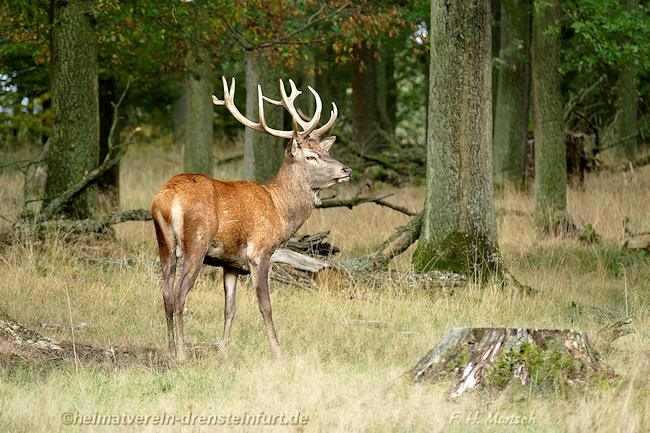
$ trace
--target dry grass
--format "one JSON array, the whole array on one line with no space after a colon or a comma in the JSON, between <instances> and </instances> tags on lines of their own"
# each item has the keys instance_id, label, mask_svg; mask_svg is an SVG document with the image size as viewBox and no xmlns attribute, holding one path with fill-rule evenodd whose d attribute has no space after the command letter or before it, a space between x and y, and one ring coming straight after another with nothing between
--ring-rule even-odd
<instances>
[{"instance_id":1,"label":"dry grass","mask_svg":"<svg viewBox=\"0 0 650 433\"><path fill-rule=\"evenodd\" d=\"M491 285L471 286L452 295L390 286L375 292L360 286L351 291L339 289L334 276L321 278L317 291L275 285L272 292L274 316L285 354L281 361L271 360L254 293L245 281L240 287L232 353L227 361L212 357L168 369L137 367L117 369L94 365L24 366L12 371L0 370L0 431L213 431L207 426L64 426L61 413L98 414L162 415L276 414L300 412L310 418L306 426L229 426L240 431L304 431L489 432L516 431L621 432L644 431L650 423L648 364L650 262L645 256L620 252L623 216L630 216L633 230L648 230L650 171L647 167L633 175L605 174L589 176L584 189L570 191L570 209L575 219L590 221L605 240L601 245L582 245L573 240L543 238L534 228L530 217L505 211L499 218L500 243L506 260L521 280L540 290L539 295L527 296ZM0 259L0 296L2 306L20 322L36 328L40 322L89 323L88 331L74 333L75 340L102 345L119 344L164 346L164 324L158 269L146 264L156 257L153 227L145 223L127 223L118 228L117 242L70 243L63 234L53 234L43 242L28 238L4 249ZM606 361L623 376L620 382L566 394L497 395L477 392L450 402L444 386L409 386L395 380L433 346L448 328L456 326L522 326L584 329L594 336L605 320L597 310L576 312L571 303L595 306L633 315L638 333L619 340L604 353ZM353 209L317 210L301 231L332 230L333 242L344 249L346 257L365 252L407 220L403 215L370 204ZM132 146L122 168L123 208L146 207L161 184L180 169L180 155L166 143ZM185 328L189 340L212 341L221 336L223 303L220 277L203 275L187 300L191 315ZM14 216L22 179L17 171L1 171L0 214L9 218ZM533 199L527 194L507 190L497 200L497 208L530 213ZM141 266L91 266L78 259L89 256L142 259ZM421 188L400 189L391 200L416 210L422 206ZM534 417L529 425L491 425L489 415L496 413ZM389 325L382 328L349 327L343 323L349 319L383 320ZM235 163L216 174L228 178L238 177ZM395 262L396 269L407 269L408 254ZM73 335L53 332L52 337L70 339ZM355 193L352 186L340 195Z\"/></svg>"}]
</instances>

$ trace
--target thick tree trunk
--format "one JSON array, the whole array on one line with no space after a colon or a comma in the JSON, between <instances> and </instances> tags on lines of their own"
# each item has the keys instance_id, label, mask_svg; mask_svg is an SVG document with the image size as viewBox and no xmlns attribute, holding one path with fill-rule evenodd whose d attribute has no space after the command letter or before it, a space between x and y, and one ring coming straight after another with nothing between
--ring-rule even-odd
<instances>
[{"instance_id":1,"label":"thick tree trunk","mask_svg":"<svg viewBox=\"0 0 650 433\"><path fill-rule=\"evenodd\" d=\"M498 85L494 127L494 176L495 186L500 187L507 183L519 186L523 185L526 159L528 124L529 116L530 72L530 13L527 0L515 0L503 4L501 15L500 65L498 76Z\"/></svg>"},{"instance_id":2,"label":"thick tree trunk","mask_svg":"<svg viewBox=\"0 0 650 433\"><path fill-rule=\"evenodd\" d=\"M285 141L246 127L244 135L245 140L244 159L244 176L248 179L258 182L265 182L274 177L284 156ZM278 100L280 98L278 81L281 77L278 73L279 65L272 65L269 61L265 52L261 51L246 52L245 62L246 72L246 117L253 121L258 121L258 96L257 85L261 85L265 96ZM281 129L283 125L283 108L275 106L265 110L265 120L270 127Z\"/></svg>"},{"instance_id":3,"label":"thick tree trunk","mask_svg":"<svg viewBox=\"0 0 650 433\"><path fill-rule=\"evenodd\" d=\"M211 98L213 87L209 56L205 50L201 50L200 54L195 56L191 55L188 58L186 127L184 135L185 139L184 156L184 168L185 172L201 173L211 177L213 173L213 106Z\"/></svg>"},{"instance_id":4,"label":"thick tree trunk","mask_svg":"<svg viewBox=\"0 0 650 433\"><path fill-rule=\"evenodd\" d=\"M52 135L48 159L48 176L46 184L44 206L84 177L85 173L97 167L99 158L99 132L98 75L96 35L93 25L93 2L78 0L52 0L51 56ZM88 186L72 199L61 211L68 216L83 218L90 217L98 207L97 184Z\"/></svg>"},{"instance_id":5,"label":"thick tree trunk","mask_svg":"<svg viewBox=\"0 0 650 433\"><path fill-rule=\"evenodd\" d=\"M496 250L496 219L492 193L492 153L490 0L473 0L467 3L434 0L431 4L431 48L427 148L427 184L422 229L418 245L413 257L413 267L419 271L434 269L463 273L474 272L477 264L481 267Z\"/></svg>"},{"instance_id":6,"label":"thick tree trunk","mask_svg":"<svg viewBox=\"0 0 650 433\"><path fill-rule=\"evenodd\" d=\"M499 58L501 42L501 0L491 0L492 22L492 49L491 53L493 62L492 63L492 113L496 113L497 96L498 90L499 69L495 60L498 56ZM496 120L493 114L493 127ZM494 136L494 127L493 129L493 138Z\"/></svg>"},{"instance_id":7,"label":"thick tree trunk","mask_svg":"<svg viewBox=\"0 0 650 433\"><path fill-rule=\"evenodd\" d=\"M516 381L523 385L534 385L534 390L555 391L564 386L585 383L595 377L607 379L613 376L613 372L601 363L591 348L586 333L569 330L513 328L456 328L449 331L445 337L405 375L412 383L435 382L452 378L454 384L452 390L451 397L457 397L469 390L486 387L501 390Z\"/></svg>"},{"instance_id":8,"label":"thick tree trunk","mask_svg":"<svg viewBox=\"0 0 650 433\"><path fill-rule=\"evenodd\" d=\"M535 124L535 212L538 223L542 229L554 232L568 225L567 202L567 169L561 86L561 76L559 70L561 62L561 44L560 35L548 28L557 25L562 15L562 9L559 0L537 1L534 7L532 33L532 76Z\"/></svg>"},{"instance_id":9,"label":"thick tree trunk","mask_svg":"<svg viewBox=\"0 0 650 433\"><path fill-rule=\"evenodd\" d=\"M368 151L377 151L378 144L377 137L378 122L376 85L377 79L377 62L374 56L373 48L367 48L363 42L361 47L357 49L357 57L352 64L352 75L351 79L352 89L352 99L351 116L353 132L353 142L358 148Z\"/></svg>"},{"instance_id":10,"label":"thick tree trunk","mask_svg":"<svg viewBox=\"0 0 650 433\"><path fill-rule=\"evenodd\" d=\"M116 103L121 95L117 94L115 80L112 78L99 79L99 93L100 139L99 143L100 151L99 157L100 161L104 160L109 151L109 135L113 120L113 114L114 112L112 103ZM99 189L99 197L102 211L109 213L117 212L120 206L119 173L119 163L98 178L97 184ZM113 136L113 145L118 145L120 141L120 133L122 122L118 121Z\"/></svg>"}]
</instances>

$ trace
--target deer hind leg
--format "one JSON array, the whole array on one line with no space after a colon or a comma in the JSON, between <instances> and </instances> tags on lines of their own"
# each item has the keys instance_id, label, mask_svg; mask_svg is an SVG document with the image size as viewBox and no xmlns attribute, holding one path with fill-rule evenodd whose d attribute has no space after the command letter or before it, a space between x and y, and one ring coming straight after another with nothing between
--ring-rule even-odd
<instances>
[{"instance_id":1,"label":"deer hind leg","mask_svg":"<svg viewBox=\"0 0 650 433\"><path fill-rule=\"evenodd\" d=\"M176 252L176 240L169 225L161 218L154 218L154 223L158 242L160 261L162 270L163 282L163 297L167 328L167 340L169 349L172 354L175 354L175 342L173 317L174 307L174 287L177 261Z\"/></svg>"},{"instance_id":2,"label":"deer hind leg","mask_svg":"<svg viewBox=\"0 0 650 433\"><path fill-rule=\"evenodd\" d=\"M224 329L221 349L224 354L228 354L232 325L236 315L236 288L238 275L234 272L226 267L224 267L223 281L225 298L224 304Z\"/></svg>"},{"instance_id":3,"label":"deer hind leg","mask_svg":"<svg viewBox=\"0 0 650 433\"><path fill-rule=\"evenodd\" d=\"M178 285L175 294L174 311L176 330L176 357L179 362L186 361L186 357L184 341L184 331L183 316L185 305L186 296L193 286L195 282L207 250L207 244L196 242L194 243L186 243L184 250L184 258Z\"/></svg>"},{"instance_id":4,"label":"deer hind leg","mask_svg":"<svg viewBox=\"0 0 650 433\"><path fill-rule=\"evenodd\" d=\"M274 328L272 317L272 310L268 286L268 278L270 263L270 255L258 260L253 260L250 264L251 273L256 291L260 311L264 321L271 350L274 356L279 359L281 352L275 329Z\"/></svg>"}]
</instances>

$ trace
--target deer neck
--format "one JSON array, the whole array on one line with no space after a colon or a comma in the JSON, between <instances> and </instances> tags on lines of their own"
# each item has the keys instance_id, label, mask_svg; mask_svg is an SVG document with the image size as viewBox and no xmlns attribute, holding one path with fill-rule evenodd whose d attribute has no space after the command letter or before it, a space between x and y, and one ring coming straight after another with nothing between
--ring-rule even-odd
<instances>
[{"instance_id":1,"label":"deer neck","mask_svg":"<svg viewBox=\"0 0 650 433\"><path fill-rule=\"evenodd\" d=\"M270 193L283 225L284 232L282 238L285 240L295 233L310 215L318 202L319 204L318 192L311 189L306 179L301 176L300 172L291 168L291 166L283 162L276 176L268 182L266 186Z\"/></svg>"}]
</instances>

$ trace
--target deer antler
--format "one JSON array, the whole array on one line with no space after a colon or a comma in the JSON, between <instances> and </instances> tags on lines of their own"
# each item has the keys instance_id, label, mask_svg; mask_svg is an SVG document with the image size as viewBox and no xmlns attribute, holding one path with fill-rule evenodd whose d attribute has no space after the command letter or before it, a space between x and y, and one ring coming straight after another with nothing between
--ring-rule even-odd
<instances>
[{"instance_id":1,"label":"deer antler","mask_svg":"<svg viewBox=\"0 0 650 433\"><path fill-rule=\"evenodd\" d=\"M278 130L268 127L264 118L263 101L269 99L262 95L261 86L258 85L258 92L259 122L254 122L245 117L237 108L234 103L235 87L235 79L233 76L230 88L229 88L225 77L222 78L224 93L224 98L222 101L214 95L212 95L212 100L215 105L225 106L237 120L245 126L258 131L263 132L276 137L287 139L293 137L293 131Z\"/></svg>"},{"instance_id":2,"label":"deer antler","mask_svg":"<svg viewBox=\"0 0 650 433\"><path fill-rule=\"evenodd\" d=\"M332 102L333 107L328 122L319 128L315 129L320 119L322 108L322 102L319 95L312 87L308 86L308 88L315 98L316 106L314 114L311 119L307 119L294 105L294 101L302 92L298 90L293 80L289 80L291 92L288 96L283 81L280 79L280 85L281 101L275 100L264 96L260 85L258 85L258 108L260 121L257 123L250 120L243 115L236 107L234 103L235 83L234 77L229 89L225 77L222 77L224 92L224 99L220 100L216 96L212 96L214 105L224 105L238 121L247 127L281 138L290 138L296 133L302 137L309 136L316 138L324 134L333 126L338 114L336 104ZM294 127L294 131L275 130L267 125L264 116L263 102L265 101L275 105L281 105L291 114ZM298 131L297 126L301 127L302 131Z\"/></svg>"}]
</instances>

